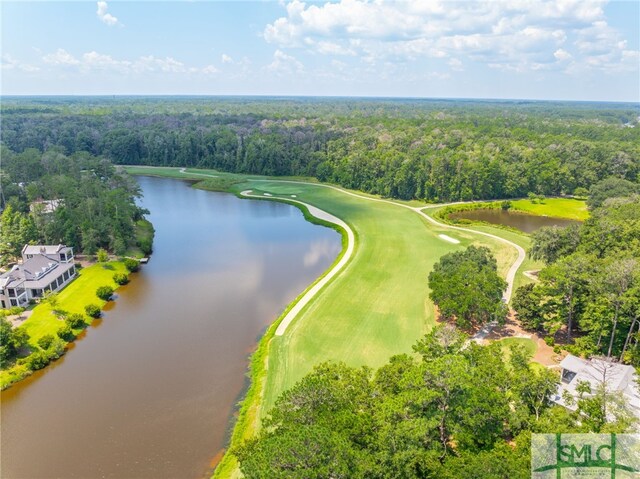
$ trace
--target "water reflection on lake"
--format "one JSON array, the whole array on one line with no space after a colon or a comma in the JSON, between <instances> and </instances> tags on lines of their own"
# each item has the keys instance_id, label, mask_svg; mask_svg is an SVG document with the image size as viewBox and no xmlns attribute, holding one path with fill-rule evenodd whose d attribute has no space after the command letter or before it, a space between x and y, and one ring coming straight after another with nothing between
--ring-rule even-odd
<instances>
[{"instance_id":1,"label":"water reflection on lake","mask_svg":"<svg viewBox=\"0 0 640 479\"><path fill-rule=\"evenodd\" d=\"M498 209L479 209L459 212L450 214L451 219L466 219L476 221L482 221L490 223L509 226L520 230L526 233L530 233L544 226L560 226L565 227L579 222L574 220L543 216L534 215L513 211Z\"/></svg>"},{"instance_id":2,"label":"water reflection on lake","mask_svg":"<svg viewBox=\"0 0 640 479\"><path fill-rule=\"evenodd\" d=\"M266 327L302 291L331 264L341 249L340 236L333 230L308 223L297 209L285 204L237 199L233 195L196 190L177 180L140 177L145 206L156 229L153 257L130 284L118 290L118 299L108 307L104 318L60 361L2 393L1 457L3 478L63 477L68 478L127 477L132 478L201 477L207 473L211 459L223 445L233 407L246 382L247 356Z\"/></svg>"}]
</instances>

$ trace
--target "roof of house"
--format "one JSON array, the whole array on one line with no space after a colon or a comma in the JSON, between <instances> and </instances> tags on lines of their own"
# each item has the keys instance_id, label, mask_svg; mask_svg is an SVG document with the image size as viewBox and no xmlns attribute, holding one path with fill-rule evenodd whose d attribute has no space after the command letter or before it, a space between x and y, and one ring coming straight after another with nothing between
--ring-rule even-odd
<instances>
[{"instance_id":1,"label":"roof of house","mask_svg":"<svg viewBox=\"0 0 640 479\"><path fill-rule=\"evenodd\" d=\"M601 359L593 358L589 360L585 360L569 354L560 364L561 368L576 373L569 383L561 383L555 402L565 405L561 397L562 391L566 390L574 395L576 394L576 388L579 383L585 381L589 383L592 391L604 383L609 391L618 391L624 394L628 403L637 411L635 415L640 415L640 389L636 383L637 374L634 367Z\"/></svg>"},{"instance_id":2,"label":"roof of house","mask_svg":"<svg viewBox=\"0 0 640 479\"><path fill-rule=\"evenodd\" d=\"M61 244L57 245L25 245L22 251L22 255L28 254L35 255L39 255L43 254L48 255L52 255L59 254L60 251L68 248L67 246Z\"/></svg>"},{"instance_id":3,"label":"roof of house","mask_svg":"<svg viewBox=\"0 0 640 479\"><path fill-rule=\"evenodd\" d=\"M25 279L19 265L15 265L8 271L0 275L0 287L5 288L11 288L18 287Z\"/></svg>"},{"instance_id":4,"label":"roof of house","mask_svg":"<svg viewBox=\"0 0 640 479\"><path fill-rule=\"evenodd\" d=\"M22 283L27 282L23 287L34 288L44 288L57 278L73 267L72 263L61 263L58 257L53 257L61 251L68 248L63 245L52 246L50 245L26 245L23 249L23 255L34 255L21 264L13 266L11 270L1 275L0 276L0 287L5 288L12 288L21 286Z\"/></svg>"},{"instance_id":5,"label":"roof of house","mask_svg":"<svg viewBox=\"0 0 640 479\"><path fill-rule=\"evenodd\" d=\"M564 358L560 364L562 369L566 369L573 372L578 372L585 368L589 361L584 360L570 354Z\"/></svg>"},{"instance_id":6,"label":"roof of house","mask_svg":"<svg viewBox=\"0 0 640 479\"><path fill-rule=\"evenodd\" d=\"M30 211L35 212L39 207L42 213L53 213L60 206L65 203L63 199L55 199L53 200L45 200L33 201L30 205Z\"/></svg>"}]
</instances>

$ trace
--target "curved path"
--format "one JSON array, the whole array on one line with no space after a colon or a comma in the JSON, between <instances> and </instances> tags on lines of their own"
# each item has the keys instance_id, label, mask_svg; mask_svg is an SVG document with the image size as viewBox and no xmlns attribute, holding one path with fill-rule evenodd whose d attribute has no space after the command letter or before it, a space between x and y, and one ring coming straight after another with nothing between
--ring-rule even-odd
<instances>
[{"instance_id":1,"label":"curved path","mask_svg":"<svg viewBox=\"0 0 640 479\"><path fill-rule=\"evenodd\" d=\"M278 326L275 333L276 336L282 336L286 330L288 326L302 310L325 285L345 266L353 254L355 241L355 236L351 228L342 220L314 206L297 200L286 198L276 197L276 199L290 203L296 203L305 206L311 215L317 218L337 225L343 228L347 234L347 249L338 263L312 287L306 291L303 296L289 311ZM239 193L242 197L265 198L265 196L253 195L250 194L252 190L246 190Z\"/></svg>"},{"instance_id":2,"label":"curved path","mask_svg":"<svg viewBox=\"0 0 640 479\"><path fill-rule=\"evenodd\" d=\"M511 298L516 273L524 261L526 256L526 252L522 247L511 241L493 234L462 227L445 224L438 221L422 210L463 203L461 202L437 204L432 206L414 207L393 201L384 199L371 197L351 192L335 186L331 185L288 180L280 180L252 179L249 181L277 182L310 185L334 189L348 195L367 200L387 203L412 210L419 214L435 225L440 227L462 231L480 235L491 238L509 245L517 250L518 256L516 260L506 274L507 288L503 295L503 299L507 304Z\"/></svg>"}]
</instances>

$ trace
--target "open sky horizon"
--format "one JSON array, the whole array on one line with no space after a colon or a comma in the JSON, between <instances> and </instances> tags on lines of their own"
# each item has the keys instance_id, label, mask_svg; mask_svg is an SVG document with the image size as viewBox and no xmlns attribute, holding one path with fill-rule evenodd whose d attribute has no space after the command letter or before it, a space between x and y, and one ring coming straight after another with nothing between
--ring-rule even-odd
<instances>
[{"instance_id":1,"label":"open sky horizon","mask_svg":"<svg viewBox=\"0 0 640 479\"><path fill-rule=\"evenodd\" d=\"M640 1L529 0L453 1L417 0L409 2L342 0L329 2L273 1L209 1L135 1L1 2L1 96L67 95L90 96L260 96L527 100L640 102Z\"/></svg>"}]
</instances>

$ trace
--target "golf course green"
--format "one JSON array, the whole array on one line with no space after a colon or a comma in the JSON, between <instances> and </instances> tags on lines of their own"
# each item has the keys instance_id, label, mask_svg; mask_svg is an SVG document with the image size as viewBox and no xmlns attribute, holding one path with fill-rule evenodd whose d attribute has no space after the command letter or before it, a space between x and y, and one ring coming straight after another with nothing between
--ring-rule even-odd
<instances>
[{"instance_id":1,"label":"golf course green","mask_svg":"<svg viewBox=\"0 0 640 479\"><path fill-rule=\"evenodd\" d=\"M427 277L435 262L444 254L461 250L473 244L489 247L498 260L499 271L504 278L519 256L517 248L497 238L484 236L469 229L458 229L429 220L418 208L428 206L417 202L372 201L371 196L314 183L253 176L231 175L214 171L170 168L126 167L129 173L199 180L197 187L205 189L224 189L238 194L251 190L251 196L269 200L302 202L320 209L342 220L353 232L355 245L349 261L301 310L281 334L275 334L275 329L285 316L290 306L265 334L252 360L252 384L241 410L232 439L232 446L255 432L260 422L281 393L292 386L319 363L326 361L342 361L352 366L366 365L375 368L387 362L391 355L411 352L411 346L436 323L435 308L429 297ZM524 247L528 244L528 236L483 226L478 231L499 236ZM226 455L213 477L234 477L235 465L232 456ZM520 269L515 276L516 285L528 281Z\"/></svg>"}]
</instances>

